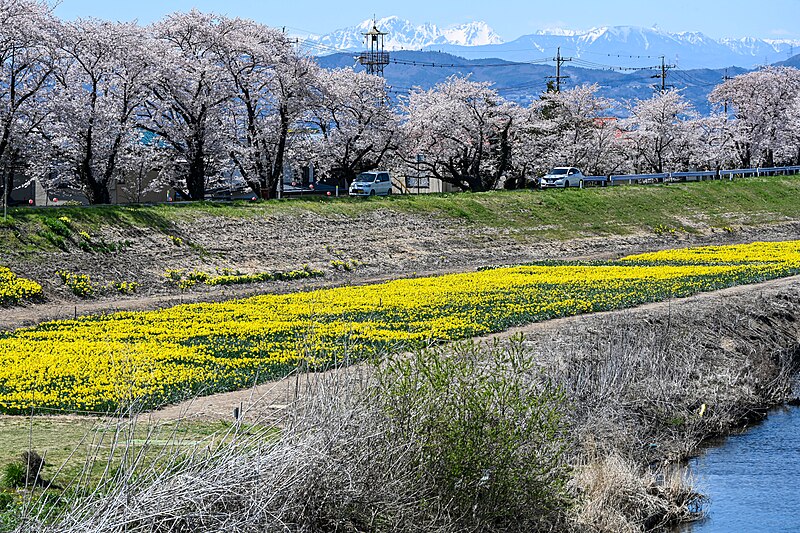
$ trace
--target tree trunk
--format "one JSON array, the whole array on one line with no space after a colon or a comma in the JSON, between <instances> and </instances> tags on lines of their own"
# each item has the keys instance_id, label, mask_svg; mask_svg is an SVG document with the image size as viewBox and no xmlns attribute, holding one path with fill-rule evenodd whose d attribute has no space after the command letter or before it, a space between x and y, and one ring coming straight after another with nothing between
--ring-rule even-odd
<instances>
[{"instance_id":1,"label":"tree trunk","mask_svg":"<svg viewBox=\"0 0 800 533\"><path fill-rule=\"evenodd\" d=\"M281 180L283 180L283 171L285 155L285 151L288 137L289 125L289 117L288 108L285 103L280 106L280 129L277 149L269 178L269 188L271 197L276 197L277 189Z\"/></svg>"},{"instance_id":2,"label":"tree trunk","mask_svg":"<svg viewBox=\"0 0 800 533\"><path fill-rule=\"evenodd\" d=\"M92 177L91 177L85 182L87 185L87 194L89 202L93 205L100 204L110 204L111 202L110 194L106 182L96 180Z\"/></svg>"},{"instance_id":3,"label":"tree trunk","mask_svg":"<svg viewBox=\"0 0 800 533\"><path fill-rule=\"evenodd\" d=\"M204 154L201 141L195 147L190 157L188 172L186 178L188 193L191 200L203 200L205 197L205 186L206 170Z\"/></svg>"}]
</instances>

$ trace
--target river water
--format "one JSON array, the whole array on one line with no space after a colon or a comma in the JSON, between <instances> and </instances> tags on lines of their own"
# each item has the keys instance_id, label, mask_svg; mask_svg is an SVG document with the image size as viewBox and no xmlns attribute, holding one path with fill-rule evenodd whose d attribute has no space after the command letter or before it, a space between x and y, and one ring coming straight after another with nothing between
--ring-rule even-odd
<instances>
[{"instance_id":1,"label":"river water","mask_svg":"<svg viewBox=\"0 0 800 533\"><path fill-rule=\"evenodd\" d=\"M705 450L702 455L690 462L690 467L697 482L699 491L709 496L708 517L702 521L682 527L679 533L726 533L739 532L756 533L800 532L800 407L787 407L771 412L765 421L741 434L732 436Z\"/></svg>"}]
</instances>

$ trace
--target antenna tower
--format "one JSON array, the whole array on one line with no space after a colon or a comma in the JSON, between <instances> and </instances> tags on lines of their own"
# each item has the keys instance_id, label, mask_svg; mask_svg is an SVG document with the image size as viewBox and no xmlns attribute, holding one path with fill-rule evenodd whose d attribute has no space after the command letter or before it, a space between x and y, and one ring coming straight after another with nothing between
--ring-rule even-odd
<instances>
[{"instance_id":1,"label":"antenna tower","mask_svg":"<svg viewBox=\"0 0 800 533\"><path fill-rule=\"evenodd\" d=\"M376 21L373 18L373 26L371 30L362 34L365 38L365 50L358 57L358 62L366 68L367 73L374 75L383 76L385 66L389 64L389 53L385 51L385 36L389 34L378 30Z\"/></svg>"}]
</instances>

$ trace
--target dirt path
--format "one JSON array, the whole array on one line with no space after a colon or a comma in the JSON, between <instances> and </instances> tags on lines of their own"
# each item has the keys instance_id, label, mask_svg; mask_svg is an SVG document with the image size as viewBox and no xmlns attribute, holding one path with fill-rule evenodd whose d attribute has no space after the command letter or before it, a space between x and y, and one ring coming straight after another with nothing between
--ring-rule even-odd
<instances>
[{"instance_id":1,"label":"dirt path","mask_svg":"<svg viewBox=\"0 0 800 533\"><path fill-rule=\"evenodd\" d=\"M298 394L309 386L303 381L320 379L320 373L300 376L293 375L283 379L244 390L203 397L164 408L147 415L149 419L169 421L181 419L198 420L233 420L234 409L240 408L244 421L274 421L279 419L286 408L298 399ZM568 317L530 324L476 339L482 341L503 340L515 335L546 335L550 333L588 327L611 316L623 316L630 320L647 320L654 315L665 313L668 309L683 310L690 308L696 310L712 310L723 306L735 299L751 299L762 295L778 293L790 287L800 286L800 275L756 284L738 286L713 292L697 294L686 298L647 304L635 308Z\"/></svg>"}]
</instances>

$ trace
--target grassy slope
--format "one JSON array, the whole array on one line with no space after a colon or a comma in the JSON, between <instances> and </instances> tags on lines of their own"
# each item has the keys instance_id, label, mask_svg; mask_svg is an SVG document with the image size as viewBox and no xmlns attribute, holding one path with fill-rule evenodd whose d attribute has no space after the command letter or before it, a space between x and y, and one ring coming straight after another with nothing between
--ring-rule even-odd
<instances>
[{"instance_id":1,"label":"grassy slope","mask_svg":"<svg viewBox=\"0 0 800 533\"><path fill-rule=\"evenodd\" d=\"M169 450L191 451L197 447L203 448L211 446L225 438L231 425L223 422L213 422L149 423L145 421L137 423L127 420L85 418L15 417L0 417L0 468L12 462L19 462L23 451L33 449L43 456L46 462L41 477L65 487L85 472L85 464L93 462L92 475L99 476L110 460L114 465L119 463L119 451L133 445L135 450L147 446L150 454L155 454Z\"/></svg>"},{"instance_id":2,"label":"grassy slope","mask_svg":"<svg viewBox=\"0 0 800 533\"><path fill-rule=\"evenodd\" d=\"M639 231L692 229L695 224L720 228L744 224L765 224L800 218L800 176L751 178L744 180L646 186L627 186L578 190L516 191L498 191L476 194L467 193L394 197L367 200L350 198L309 198L290 201L272 201L254 204L246 203L221 204L211 203L146 206L38 209L12 208L8 222L0 224L0 250L35 250L49 247L47 241L37 234L44 218L66 215L83 227L91 228L106 225L121 227L150 227L169 234L175 222L205 216L236 218L298 215L309 212L324 216L355 217L381 208L412 214L429 215L490 228L515 231L540 238L568 239L589 235L620 235Z\"/></svg>"}]
</instances>

